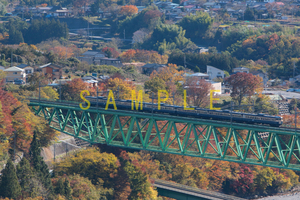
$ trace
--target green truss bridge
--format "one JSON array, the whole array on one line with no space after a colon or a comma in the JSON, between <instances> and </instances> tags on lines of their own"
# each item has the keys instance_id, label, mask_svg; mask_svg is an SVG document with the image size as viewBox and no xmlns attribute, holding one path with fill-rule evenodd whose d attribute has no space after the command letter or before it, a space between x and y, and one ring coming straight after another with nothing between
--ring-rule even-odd
<instances>
[{"instance_id":1,"label":"green truss bridge","mask_svg":"<svg viewBox=\"0 0 300 200\"><path fill-rule=\"evenodd\" d=\"M45 118L51 127L59 131L84 140L92 144L99 143L117 147L144 150L213 159L249 164L296 170L300 170L300 131L289 128L278 128L265 126L225 122L167 115L162 115L133 111L115 110L91 107L87 110L80 109L79 103L71 102L30 99L29 106L31 106L35 114Z\"/></svg>"}]
</instances>

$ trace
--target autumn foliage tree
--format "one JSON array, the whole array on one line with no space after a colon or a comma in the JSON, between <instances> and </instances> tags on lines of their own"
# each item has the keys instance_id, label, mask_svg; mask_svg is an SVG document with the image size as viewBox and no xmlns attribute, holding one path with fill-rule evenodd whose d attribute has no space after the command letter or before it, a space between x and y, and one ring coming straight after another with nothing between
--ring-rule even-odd
<instances>
[{"instance_id":1,"label":"autumn foliage tree","mask_svg":"<svg viewBox=\"0 0 300 200\"><path fill-rule=\"evenodd\" d=\"M157 51L153 51L141 50L137 49L137 50L130 49L128 50L123 52L120 56L122 62L126 62L137 61L151 63L166 64L168 61L168 56L166 55L160 55Z\"/></svg>"},{"instance_id":2,"label":"autumn foliage tree","mask_svg":"<svg viewBox=\"0 0 300 200\"><path fill-rule=\"evenodd\" d=\"M239 72L235 74L234 74L229 77L225 79L225 81L231 88L232 89L231 96L232 97L238 102L238 105L241 105L241 103L244 97L246 96L250 96L254 94L257 90L259 92L262 88L262 78L261 78L250 73L243 73Z\"/></svg>"},{"instance_id":3,"label":"autumn foliage tree","mask_svg":"<svg viewBox=\"0 0 300 200\"><path fill-rule=\"evenodd\" d=\"M122 15L129 16L133 15L138 13L138 8L134 5L124 5L126 6L122 6L120 12Z\"/></svg>"},{"instance_id":4,"label":"autumn foliage tree","mask_svg":"<svg viewBox=\"0 0 300 200\"><path fill-rule=\"evenodd\" d=\"M104 52L108 58L117 58L119 55L118 51L114 48L110 47L106 47L102 49L102 52Z\"/></svg>"},{"instance_id":5,"label":"autumn foliage tree","mask_svg":"<svg viewBox=\"0 0 300 200\"><path fill-rule=\"evenodd\" d=\"M49 51L51 51L56 54L58 55L59 59L66 59L72 57L74 55L73 51L75 47L68 47L60 46L56 46L54 47L49 49Z\"/></svg>"},{"instance_id":6,"label":"autumn foliage tree","mask_svg":"<svg viewBox=\"0 0 300 200\"><path fill-rule=\"evenodd\" d=\"M80 92L84 90L88 90L90 93L90 95L95 95L95 88L91 87L88 83L83 82L82 79L78 78L77 79L73 79L73 80L63 85L62 86L61 90L62 90L61 94L62 94L61 98L64 100L73 101L82 101L82 99L80 97Z\"/></svg>"},{"instance_id":7,"label":"autumn foliage tree","mask_svg":"<svg viewBox=\"0 0 300 200\"><path fill-rule=\"evenodd\" d=\"M187 88L186 89L188 98L187 98L190 103L194 106L201 107L205 107L208 105L209 101L209 96L210 90L214 89L213 88L212 84L208 82L203 79L199 80L199 78L195 77L190 77L186 80L185 84Z\"/></svg>"}]
</instances>

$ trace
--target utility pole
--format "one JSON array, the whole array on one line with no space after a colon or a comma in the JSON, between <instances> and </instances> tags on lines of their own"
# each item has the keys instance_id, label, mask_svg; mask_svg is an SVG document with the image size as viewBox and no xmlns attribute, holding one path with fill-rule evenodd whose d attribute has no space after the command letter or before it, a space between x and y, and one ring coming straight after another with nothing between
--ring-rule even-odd
<instances>
[{"instance_id":1,"label":"utility pole","mask_svg":"<svg viewBox=\"0 0 300 200\"><path fill-rule=\"evenodd\" d=\"M125 39L125 28L124 30L124 41Z\"/></svg>"},{"instance_id":2,"label":"utility pole","mask_svg":"<svg viewBox=\"0 0 300 200\"><path fill-rule=\"evenodd\" d=\"M295 61L293 61L293 75L294 87L295 89Z\"/></svg>"},{"instance_id":3,"label":"utility pole","mask_svg":"<svg viewBox=\"0 0 300 200\"><path fill-rule=\"evenodd\" d=\"M186 68L186 57L184 53L184 68Z\"/></svg>"},{"instance_id":4,"label":"utility pole","mask_svg":"<svg viewBox=\"0 0 300 200\"><path fill-rule=\"evenodd\" d=\"M14 131L14 161L15 163L15 158L16 152L15 154L16 142L16 131Z\"/></svg>"},{"instance_id":5,"label":"utility pole","mask_svg":"<svg viewBox=\"0 0 300 200\"><path fill-rule=\"evenodd\" d=\"M88 24L87 37L88 37L87 40L89 39L89 22L88 20Z\"/></svg>"},{"instance_id":6,"label":"utility pole","mask_svg":"<svg viewBox=\"0 0 300 200\"><path fill-rule=\"evenodd\" d=\"M40 101L40 80L39 82L39 103Z\"/></svg>"},{"instance_id":7,"label":"utility pole","mask_svg":"<svg viewBox=\"0 0 300 200\"><path fill-rule=\"evenodd\" d=\"M97 87L97 100L96 105L98 111L98 85Z\"/></svg>"},{"instance_id":8,"label":"utility pole","mask_svg":"<svg viewBox=\"0 0 300 200\"><path fill-rule=\"evenodd\" d=\"M12 63L13 59L12 50L11 52L11 66L12 68Z\"/></svg>"},{"instance_id":9,"label":"utility pole","mask_svg":"<svg viewBox=\"0 0 300 200\"><path fill-rule=\"evenodd\" d=\"M152 91L152 117L153 115L153 102L154 96L153 95L154 93Z\"/></svg>"},{"instance_id":10,"label":"utility pole","mask_svg":"<svg viewBox=\"0 0 300 200\"><path fill-rule=\"evenodd\" d=\"M60 82L59 86L60 84L60 103L61 101L61 89L62 91L61 86L61 80L58 82Z\"/></svg>"}]
</instances>

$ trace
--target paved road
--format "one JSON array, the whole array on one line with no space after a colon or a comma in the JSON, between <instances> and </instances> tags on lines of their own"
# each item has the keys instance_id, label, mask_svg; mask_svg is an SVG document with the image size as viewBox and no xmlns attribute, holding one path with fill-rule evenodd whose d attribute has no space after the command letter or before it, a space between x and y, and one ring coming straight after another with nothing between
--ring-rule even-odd
<instances>
[{"instance_id":1,"label":"paved road","mask_svg":"<svg viewBox=\"0 0 300 200\"><path fill-rule=\"evenodd\" d=\"M276 90L278 91L272 90L265 90L264 89L263 94L266 93L271 93L281 95L288 99L293 98L300 98L300 93L291 92L281 91Z\"/></svg>"},{"instance_id":2,"label":"paved road","mask_svg":"<svg viewBox=\"0 0 300 200\"><path fill-rule=\"evenodd\" d=\"M273 196L257 199L260 200L299 200L300 198L300 194L299 192L297 193L292 194L280 195Z\"/></svg>"}]
</instances>

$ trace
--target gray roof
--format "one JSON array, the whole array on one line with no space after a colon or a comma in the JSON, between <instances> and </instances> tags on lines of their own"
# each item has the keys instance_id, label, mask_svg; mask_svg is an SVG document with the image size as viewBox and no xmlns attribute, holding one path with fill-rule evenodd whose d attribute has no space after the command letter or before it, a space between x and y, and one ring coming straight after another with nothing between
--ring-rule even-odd
<instances>
[{"instance_id":1,"label":"gray roof","mask_svg":"<svg viewBox=\"0 0 300 200\"><path fill-rule=\"evenodd\" d=\"M81 78L83 80L97 80L97 77L93 76L86 76Z\"/></svg>"},{"instance_id":2,"label":"gray roof","mask_svg":"<svg viewBox=\"0 0 300 200\"><path fill-rule=\"evenodd\" d=\"M93 56L97 54L104 54L104 53L100 51L95 51L89 50L85 52L81 55L85 55L88 56L86 55Z\"/></svg>"},{"instance_id":3,"label":"gray roof","mask_svg":"<svg viewBox=\"0 0 300 200\"><path fill-rule=\"evenodd\" d=\"M215 2L207 2L202 5L206 6L212 6L216 4Z\"/></svg>"},{"instance_id":4,"label":"gray roof","mask_svg":"<svg viewBox=\"0 0 300 200\"><path fill-rule=\"evenodd\" d=\"M19 64L21 65L16 66L22 69L30 65L24 64Z\"/></svg>"}]
</instances>

